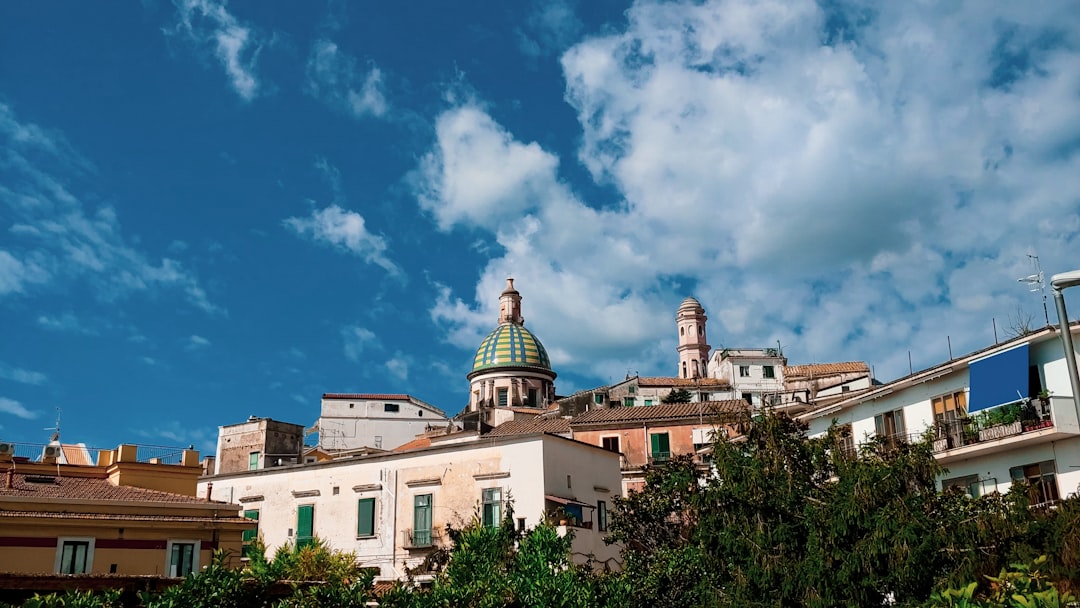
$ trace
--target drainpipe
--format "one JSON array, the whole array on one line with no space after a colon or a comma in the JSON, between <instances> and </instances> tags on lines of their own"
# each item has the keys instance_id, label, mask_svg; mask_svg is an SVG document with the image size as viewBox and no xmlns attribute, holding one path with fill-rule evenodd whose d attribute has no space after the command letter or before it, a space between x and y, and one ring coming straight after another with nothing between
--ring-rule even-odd
<instances>
[{"instance_id":1,"label":"drainpipe","mask_svg":"<svg viewBox=\"0 0 1080 608\"><path fill-rule=\"evenodd\" d=\"M1064 349L1071 386L1074 406L1079 420L1080 418L1080 377L1067 313L1063 294L1063 290L1080 284L1080 269L1068 272L1053 275L1051 282L1061 333L1061 337Z\"/></svg>"}]
</instances>

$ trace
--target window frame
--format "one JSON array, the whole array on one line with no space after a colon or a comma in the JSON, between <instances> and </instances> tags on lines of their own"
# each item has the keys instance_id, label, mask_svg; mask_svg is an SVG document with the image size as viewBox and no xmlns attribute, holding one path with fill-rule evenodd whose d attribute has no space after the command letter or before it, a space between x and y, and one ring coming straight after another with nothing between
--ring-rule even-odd
<instances>
[{"instance_id":1,"label":"window frame","mask_svg":"<svg viewBox=\"0 0 1080 608\"><path fill-rule=\"evenodd\" d=\"M429 546L433 545L433 509L434 505L433 494L429 493L414 495L412 540L414 546ZM420 530L418 522L421 521L420 514L426 512L426 526L423 530L424 534L418 542L418 534ZM422 505L421 502L427 502Z\"/></svg>"},{"instance_id":2,"label":"window frame","mask_svg":"<svg viewBox=\"0 0 1080 608\"><path fill-rule=\"evenodd\" d=\"M250 451L249 454L248 470L259 470L259 463L261 456L261 451Z\"/></svg>"},{"instance_id":3,"label":"window frame","mask_svg":"<svg viewBox=\"0 0 1080 608\"><path fill-rule=\"evenodd\" d=\"M663 462L671 459L670 439L670 434L668 431L649 433L650 441L650 449L649 453L651 461L658 462ZM666 451L659 448L662 442L667 447Z\"/></svg>"},{"instance_id":4,"label":"window frame","mask_svg":"<svg viewBox=\"0 0 1080 608\"><path fill-rule=\"evenodd\" d=\"M602 500L597 500L597 530L600 532L606 532L608 528L608 513L606 501Z\"/></svg>"},{"instance_id":5,"label":"window frame","mask_svg":"<svg viewBox=\"0 0 1080 608\"><path fill-rule=\"evenodd\" d=\"M190 539L169 539L167 542L166 551L165 572L167 577L174 578L181 578L185 577L189 574L199 572L199 559L201 548L201 541ZM177 547L191 546L191 560L188 571L180 574L177 570L174 574L174 569L176 565L174 561L174 553Z\"/></svg>"},{"instance_id":6,"label":"window frame","mask_svg":"<svg viewBox=\"0 0 1080 608\"><path fill-rule=\"evenodd\" d=\"M357 518L356 537L359 539L373 538L377 536L376 528L377 516L376 518L378 505L375 497L363 497L357 499ZM370 512L366 515L369 525L366 531L362 526L365 522L364 504L370 505Z\"/></svg>"},{"instance_id":7,"label":"window frame","mask_svg":"<svg viewBox=\"0 0 1080 608\"><path fill-rule=\"evenodd\" d=\"M600 447L608 451L621 454L621 435L609 435L607 436L602 436ZM617 448L613 450L608 444L610 440L614 440L614 447Z\"/></svg>"},{"instance_id":8,"label":"window frame","mask_svg":"<svg viewBox=\"0 0 1080 608\"><path fill-rule=\"evenodd\" d=\"M775 366L773 365L762 365L762 377L766 379L776 379Z\"/></svg>"},{"instance_id":9,"label":"window frame","mask_svg":"<svg viewBox=\"0 0 1080 608\"><path fill-rule=\"evenodd\" d=\"M1022 481L1029 485L1029 500L1033 506L1054 504L1061 500L1057 477L1056 464L1055 459L1041 461L1014 466L1009 469L1011 483ZM1036 467L1038 472L1034 475L1029 475L1028 469Z\"/></svg>"},{"instance_id":10,"label":"window frame","mask_svg":"<svg viewBox=\"0 0 1080 608\"><path fill-rule=\"evenodd\" d=\"M315 537L314 517L315 503L297 505L297 520L295 540L295 547L299 549L312 543ZM302 525L303 521L303 513L305 510L309 513L308 529L309 533L305 535L300 533L304 530Z\"/></svg>"},{"instance_id":11,"label":"window frame","mask_svg":"<svg viewBox=\"0 0 1080 608\"><path fill-rule=\"evenodd\" d=\"M384 403L384 413L400 413L400 404L396 403Z\"/></svg>"},{"instance_id":12,"label":"window frame","mask_svg":"<svg viewBox=\"0 0 1080 608\"><path fill-rule=\"evenodd\" d=\"M751 377L750 365L739 365L738 367L739 377L744 378Z\"/></svg>"},{"instance_id":13,"label":"window frame","mask_svg":"<svg viewBox=\"0 0 1080 608\"><path fill-rule=\"evenodd\" d=\"M62 536L57 538L56 554L54 564L54 573L59 574L87 574L93 572L93 560L96 537L89 537ZM85 546L86 550L83 559L82 570L79 572L63 572L64 560L64 549L70 544L73 546ZM78 554L73 554L73 557Z\"/></svg>"},{"instance_id":14,"label":"window frame","mask_svg":"<svg viewBox=\"0 0 1080 608\"><path fill-rule=\"evenodd\" d=\"M490 488L483 488L481 492L481 525L488 528L497 528L501 525L502 515L502 498L503 492L501 487L494 487Z\"/></svg>"}]
</instances>

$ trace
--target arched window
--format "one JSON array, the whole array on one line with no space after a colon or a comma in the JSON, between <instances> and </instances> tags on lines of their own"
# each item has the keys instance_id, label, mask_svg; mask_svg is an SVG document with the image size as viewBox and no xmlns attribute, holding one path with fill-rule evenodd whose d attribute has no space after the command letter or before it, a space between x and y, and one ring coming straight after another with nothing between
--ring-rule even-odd
<instances>
[{"instance_id":1,"label":"arched window","mask_svg":"<svg viewBox=\"0 0 1080 608\"><path fill-rule=\"evenodd\" d=\"M698 329L698 335L701 336L703 335L704 331L704 330L703 326L699 326Z\"/></svg>"},{"instance_id":2,"label":"arched window","mask_svg":"<svg viewBox=\"0 0 1080 608\"><path fill-rule=\"evenodd\" d=\"M685 334L685 329L684 327L680 327L680 336L684 336Z\"/></svg>"},{"instance_id":3,"label":"arched window","mask_svg":"<svg viewBox=\"0 0 1080 608\"><path fill-rule=\"evenodd\" d=\"M682 374L683 378L687 378L687 367L685 362L683 362L682 365Z\"/></svg>"},{"instance_id":4,"label":"arched window","mask_svg":"<svg viewBox=\"0 0 1080 608\"><path fill-rule=\"evenodd\" d=\"M693 377L695 378L700 378L699 364L698 360L694 360L692 361L693 365Z\"/></svg>"}]
</instances>

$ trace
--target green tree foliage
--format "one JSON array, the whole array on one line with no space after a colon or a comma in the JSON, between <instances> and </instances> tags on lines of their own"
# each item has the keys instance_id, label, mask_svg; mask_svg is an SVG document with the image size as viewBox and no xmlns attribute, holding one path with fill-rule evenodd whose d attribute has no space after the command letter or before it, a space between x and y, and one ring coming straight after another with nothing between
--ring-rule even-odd
<instances>
[{"instance_id":1,"label":"green tree foliage","mask_svg":"<svg viewBox=\"0 0 1080 608\"><path fill-rule=\"evenodd\" d=\"M753 421L744 437L716 441L711 466L702 466L685 457L646 470L646 489L616 500L610 538L624 545L625 574L633 583L637 604L663 606L874 606L925 601L936 586L984 579L1012 561L1028 561L1043 552L1056 556L1053 570L1058 580L1076 573L1078 540L1074 525L1080 522L1078 507L1068 502L1055 512L1031 511L1022 484L1008 494L972 499L955 491L938 492L934 481L944 472L933 456L930 442L900 443L872 442L855 455L844 449L838 429L818 438L807 439L804 426L782 414L767 413Z\"/></svg>"},{"instance_id":2,"label":"green tree foliage","mask_svg":"<svg viewBox=\"0 0 1080 608\"><path fill-rule=\"evenodd\" d=\"M1061 592L1048 578L1041 568L1047 561L1047 556L1040 556L1031 564L1013 564L1007 569L1003 569L997 577L986 577L990 590L981 596L978 592L979 583L972 582L962 587L949 588L933 592L929 600L924 604L925 608L1061 608L1074 605L1076 597L1067 592Z\"/></svg>"},{"instance_id":3,"label":"green tree foliage","mask_svg":"<svg viewBox=\"0 0 1080 608\"><path fill-rule=\"evenodd\" d=\"M665 404L684 403L690 403L692 398L691 392L686 389L672 389L668 394L661 398L661 402Z\"/></svg>"}]
</instances>

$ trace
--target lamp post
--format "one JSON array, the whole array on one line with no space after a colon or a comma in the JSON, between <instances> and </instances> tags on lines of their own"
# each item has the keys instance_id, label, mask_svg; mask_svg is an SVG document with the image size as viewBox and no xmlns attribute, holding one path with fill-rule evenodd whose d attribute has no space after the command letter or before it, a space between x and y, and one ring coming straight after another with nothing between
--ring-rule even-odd
<instances>
[{"instance_id":1,"label":"lamp post","mask_svg":"<svg viewBox=\"0 0 1080 608\"><path fill-rule=\"evenodd\" d=\"M1063 344L1075 408L1080 416L1080 380L1070 327L1063 294L1063 290L1080 284L1080 269L1068 272L1052 275L1051 284L1061 331L1061 337Z\"/></svg>"}]
</instances>

